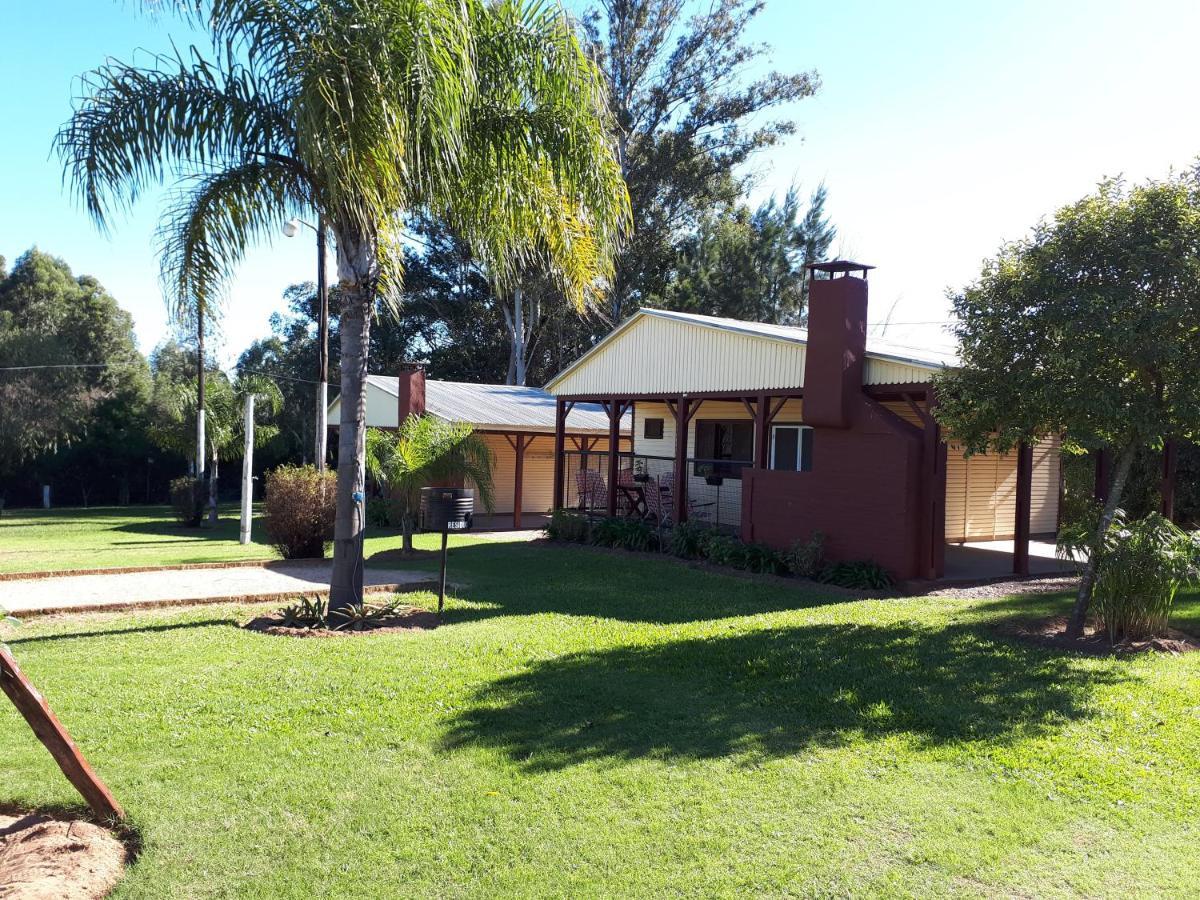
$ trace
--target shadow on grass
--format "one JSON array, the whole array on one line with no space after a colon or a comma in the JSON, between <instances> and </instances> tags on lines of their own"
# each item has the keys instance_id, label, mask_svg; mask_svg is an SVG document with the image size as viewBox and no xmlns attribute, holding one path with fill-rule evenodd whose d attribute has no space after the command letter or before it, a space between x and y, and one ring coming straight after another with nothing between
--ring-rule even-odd
<instances>
[{"instance_id":1,"label":"shadow on grass","mask_svg":"<svg viewBox=\"0 0 1200 900\"><path fill-rule=\"evenodd\" d=\"M114 629L100 629L82 632L67 632L36 636L10 638L4 642L11 646L46 643L68 640L99 638L112 636L164 632L221 626L237 626L238 622L233 617L225 617L190 622L139 626Z\"/></svg>"},{"instance_id":2,"label":"shadow on grass","mask_svg":"<svg viewBox=\"0 0 1200 900\"><path fill-rule=\"evenodd\" d=\"M868 626L844 624L766 630L725 638L688 640L647 647L628 647L576 654L536 664L531 670L492 683L474 697L471 705L452 722L443 740L448 748L481 746L499 749L532 770L551 770L591 760L642 758L714 758L740 754L785 756L807 748L840 745L858 739L905 733L923 745L1002 740L1038 732L1087 713L1092 687L1114 675L1075 668L1067 658L991 639L980 630L964 626L929 631L914 625Z\"/></svg>"},{"instance_id":3,"label":"shadow on grass","mask_svg":"<svg viewBox=\"0 0 1200 900\"><path fill-rule=\"evenodd\" d=\"M861 599L850 593L799 580L772 579L760 580L694 568L674 557L601 551L536 543L483 543L450 549L447 579L471 586L466 599L479 602L481 607L449 606L442 618L449 625L498 616L552 614L593 617L657 624L683 623L850 602ZM431 565L427 559L412 568Z\"/></svg>"}]
</instances>

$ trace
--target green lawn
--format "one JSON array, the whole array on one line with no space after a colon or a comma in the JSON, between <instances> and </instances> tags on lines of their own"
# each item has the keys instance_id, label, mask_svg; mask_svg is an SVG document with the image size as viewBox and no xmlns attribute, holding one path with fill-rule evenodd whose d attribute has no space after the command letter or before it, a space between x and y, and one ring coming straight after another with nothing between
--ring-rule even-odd
<instances>
[{"instance_id":1,"label":"green lawn","mask_svg":"<svg viewBox=\"0 0 1200 900\"><path fill-rule=\"evenodd\" d=\"M114 567L157 566L279 558L266 543L261 517L256 516L252 528L253 543L245 546L239 545L239 509L235 506L223 504L217 528L189 528L177 525L168 506L6 511L0 519L0 573L57 571ZM401 546L399 532L393 529L373 530L365 543L369 566L372 554ZM417 547L433 548L438 540L436 535L417 537ZM457 543L471 543L470 538L455 538Z\"/></svg>"},{"instance_id":2,"label":"green lawn","mask_svg":"<svg viewBox=\"0 0 1200 900\"><path fill-rule=\"evenodd\" d=\"M229 606L30 621L7 633L11 648L127 808L145 846L117 897L266 897L921 896L1195 896L1200 822L1200 654L1119 659L1066 656L994 636L996 620L1062 608L1064 597L1023 603L929 598L849 601L782 585L707 574L676 563L535 545L480 544L457 549L451 564L471 594L450 604L445 627L426 634L298 641L243 632L236 627L254 608ZM0 802L31 806L73 803L72 792L13 711L0 705Z\"/></svg>"}]
</instances>

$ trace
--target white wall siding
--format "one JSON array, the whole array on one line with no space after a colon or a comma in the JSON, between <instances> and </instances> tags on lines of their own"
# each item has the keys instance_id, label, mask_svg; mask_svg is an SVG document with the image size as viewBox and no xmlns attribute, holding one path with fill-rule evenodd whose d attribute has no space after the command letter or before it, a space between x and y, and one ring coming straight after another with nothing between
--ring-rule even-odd
<instances>
[{"instance_id":1,"label":"white wall siding","mask_svg":"<svg viewBox=\"0 0 1200 900\"><path fill-rule=\"evenodd\" d=\"M1016 453L1003 454L989 453L964 458L961 446L952 443L947 453L946 538L949 542L1004 540L1013 538L1015 531L1016 494ZM1053 533L1057 528L1061 450L1059 438L1051 437L1036 444L1033 453L1032 491L1030 530L1034 535Z\"/></svg>"},{"instance_id":2,"label":"white wall siding","mask_svg":"<svg viewBox=\"0 0 1200 900\"><path fill-rule=\"evenodd\" d=\"M934 375L934 369L868 356L865 361L863 383L867 385L928 383Z\"/></svg>"}]
</instances>

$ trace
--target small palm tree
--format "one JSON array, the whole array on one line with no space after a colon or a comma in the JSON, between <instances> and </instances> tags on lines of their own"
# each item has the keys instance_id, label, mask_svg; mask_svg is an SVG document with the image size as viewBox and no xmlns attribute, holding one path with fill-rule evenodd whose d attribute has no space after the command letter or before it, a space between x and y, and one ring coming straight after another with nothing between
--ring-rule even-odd
<instances>
[{"instance_id":1,"label":"small palm tree","mask_svg":"<svg viewBox=\"0 0 1200 900\"><path fill-rule=\"evenodd\" d=\"M285 219L305 214L327 223L337 254L342 383L331 612L361 602L366 383L370 326L379 302L395 302L401 282L404 217L423 213L444 219L469 242L500 284L513 286L522 267L535 262L556 279L564 296L579 309L598 303L612 273L612 257L630 221L629 202L611 136L615 131L601 74L578 40L571 20L559 6L538 0L176 0L171 4L213 37L212 59L196 48L140 66L111 61L83 78L83 99L56 139L70 180L99 226L153 185L181 172L178 201L163 220L163 280L179 318L203 324L236 266L253 242L276 235Z\"/></svg>"},{"instance_id":2,"label":"small palm tree","mask_svg":"<svg viewBox=\"0 0 1200 900\"><path fill-rule=\"evenodd\" d=\"M373 428L367 431L366 462L368 474L379 483L399 512L403 534L403 549L407 554L413 551L412 536L420 506L420 492L423 487L472 482L484 508L490 512L494 505L492 470L494 458L485 441L466 423L448 422L426 415L409 417L394 435Z\"/></svg>"}]
</instances>

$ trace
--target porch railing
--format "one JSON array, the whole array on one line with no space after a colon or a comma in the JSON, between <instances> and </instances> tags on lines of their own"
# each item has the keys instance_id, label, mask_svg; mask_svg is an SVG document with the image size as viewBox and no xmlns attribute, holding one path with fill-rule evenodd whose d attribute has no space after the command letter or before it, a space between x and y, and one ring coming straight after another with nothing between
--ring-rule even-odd
<instances>
[{"instance_id":1,"label":"porch railing","mask_svg":"<svg viewBox=\"0 0 1200 900\"><path fill-rule=\"evenodd\" d=\"M685 471L689 520L738 533L741 521L741 470L754 464L748 460L719 460L687 457ZM673 517L676 460L672 457L622 452L618 456L618 514L657 520L656 509L662 509L667 518ZM608 451L590 451L585 453L574 450L565 452L565 508L583 510L594 515L606 515L608 500ZM650 494L658 490L662 499L656 504Z\"/></svg>"}]
</instances>

